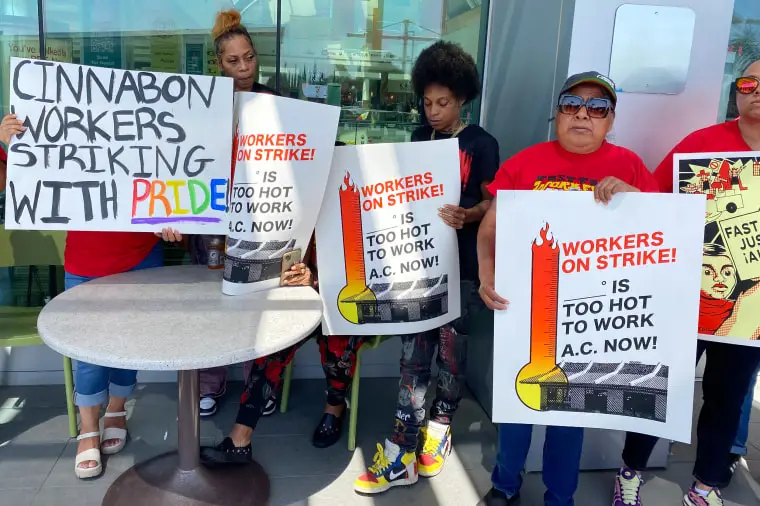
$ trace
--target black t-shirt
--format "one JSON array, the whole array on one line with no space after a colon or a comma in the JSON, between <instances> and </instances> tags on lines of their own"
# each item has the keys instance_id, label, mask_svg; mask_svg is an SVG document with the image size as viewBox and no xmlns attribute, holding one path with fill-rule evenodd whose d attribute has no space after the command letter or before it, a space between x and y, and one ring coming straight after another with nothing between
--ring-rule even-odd
<instances>
[{"instance_id":1,"label":"black t-shirt","mask_svg":"<svg viewBox=\"0 0 760 506\"><path fill-rule=\"evenodd\" d=\"M483 200L482 183L492 181L499 167L500 160L498 143L495 138L478 125L469 125L456 136L459 142L460 160L460 171L462 187L459 206L467 209L472 208ZM474 281L478 280L477 241L477 234L479 222L466 224L458 233L460 268L461 278ZM430 141L433 130L431 126L427 125L421 127L414 131L411 138L412 142ZM436 133L435 140L439 140L451 138L450 134Z\"/></svg>"},{"instance_id":2,"label":"black t-shirt","mask_svg":"<svg viewBox=\"0 0 760 506\"><path fill-rule=\"evenodd\" d=\"M279 96L281 96L281 94L275 90L271 88L261 84L256 81L253 85L251 90L252 92L269 94Z\"/></svg>"}]
</instances>

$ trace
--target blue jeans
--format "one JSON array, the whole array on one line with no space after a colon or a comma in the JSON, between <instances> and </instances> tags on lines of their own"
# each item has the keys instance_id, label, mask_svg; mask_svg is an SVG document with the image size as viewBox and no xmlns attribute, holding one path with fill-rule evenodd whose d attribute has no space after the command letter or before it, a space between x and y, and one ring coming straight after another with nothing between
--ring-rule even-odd
<instances>
[{"instance_id":1,"label":"blue jeans","mask_svg":"<svg viewBox=\"0 0 760 506\"><path fill-rule=\"evenodd\" d=\"M731 450L731 454L745 456L747 455L747 443L750 419L753 405L754 392L757 381L757 376L760 372L760 368L755 372L752 379L743 405L742 406L741 416L734 443Z\"/></svg>"},{"instance_id":2,"label":"blue jeans","mask_svg":"<svg viewBox=\"0 0 760 506\"><path fill-rule=\"evenodd\" d=\"M574 506L573 496L578 485L583 438L584 433L583 428L547 426L543 453L543 480L547 490L544 496L545 506ZM518 493L522 484L522 474L530 447L533 426L522 424L498 424L498 449L496 465L492 474L492 482L494 487L511 497Z\"/></svg>"},{"instance_id":3,"label":"blue jeans","mask_svg":"<svg viewBox=\"0 0 760 506\"><path fill-rule=\"evenodd\" d=\"M136 384L137 371L109 368L78 361L75 376L75 405L82 407L89 407L107 404L109 397L126 398L133 392ZM160 242L142 262L130 270L138 270L163 266L163 246ZM74 275L66 271L65 276L65 289L67 290L96 278Z\"/></svg>"}]
</instances>

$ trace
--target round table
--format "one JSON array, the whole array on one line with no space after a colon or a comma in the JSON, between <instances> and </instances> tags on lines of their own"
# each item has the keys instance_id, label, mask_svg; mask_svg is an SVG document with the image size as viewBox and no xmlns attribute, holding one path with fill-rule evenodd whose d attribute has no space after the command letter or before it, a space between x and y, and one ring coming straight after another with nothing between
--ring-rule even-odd
<instances>
[{"instance_id":1,"label":"round table","mask_svg":"<svg viewBox=\"0 0 760 506\"><path fill-rule=\"evenodd\" d=\"M179 370L178 450L135 465L116 480L105 495L102 505L179 506L222 505L266 505L269 497L269 479L259 463L213 469L200 465L199 369L239 363L274 353L301 341L320 324L322 304L318 294L310 287L285 287L241 296L225 296L221 290L221 271L191 265L149 269L100 278L66 291L46 305L39 316L38 331L44 342L55 351L78 360L108 367L141 370Z\"/></svg>"}]
</instances>

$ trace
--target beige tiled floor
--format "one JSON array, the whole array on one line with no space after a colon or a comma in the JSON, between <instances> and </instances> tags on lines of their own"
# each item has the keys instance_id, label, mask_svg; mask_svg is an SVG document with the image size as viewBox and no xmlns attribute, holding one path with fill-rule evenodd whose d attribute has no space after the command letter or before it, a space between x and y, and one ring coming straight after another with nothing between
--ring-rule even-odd
<instances>
[{"instance_id":1,"label":"beige tiled floor","mask_svg":"<svg viewBox=\"0 0 760 506\"><path fill-rule=\"evenodd\" d=\"M454 452L443 473L434 479L422 479L414 487L394 490L377 497L361 497L352 492L352 481L374 454L375 446L391 428L397 381L392 379L365 379L362 385L358 448L353 454L347 451L344 440L333 448L318 451L309 444L311 433L319 416L324 389L322 381L294 381L290 412L263 419L253 439L255 456L267 469L272 483L272 506L362 506L367 505L474 506L490 486L490 473L495 457L495 430L474 400L465 399L454 423ZM66 438L67 427L62 387L0 387L0 473L0 506L22 506L99 505L108 486L133 463L171 449L176 443L176 387L168 384L141 385L131 408L130 427L132 439L123 453L107 460L105 474L98 480L83 482L76 479L72 468L76 445ZM676 444L669 469L650 473L644 492L645 506L681 505L682 489L689 484L694 449ZM582 473L576 500L577 506L609 506L613 472ZM760 506L760 489L742 469L725 493L729 506ZM216 416L202 423L201 432L205 444L220 439L234 419L236 388L231 393ZM750 452L747 462L751 472L760 480L760 406L759 402L751 431ZM525 479L523 506L543 505L541 475L531 474Z\"/></svg>"}]
</instances>

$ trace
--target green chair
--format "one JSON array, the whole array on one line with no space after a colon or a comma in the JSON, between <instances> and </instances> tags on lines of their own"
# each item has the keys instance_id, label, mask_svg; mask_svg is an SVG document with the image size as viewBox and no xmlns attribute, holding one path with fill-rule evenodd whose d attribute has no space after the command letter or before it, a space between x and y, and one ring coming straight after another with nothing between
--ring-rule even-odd
<instances>
[{"instance_id":1,"label":"green chair","mask_svg":"<svg viewBox=\"0 0 760 506\"><path fill-rule=\"evenodd\" d=\"M361 358L362 354L365 349L375 349L384 341L393 336L375 336L363 344L357 352L356 365L355 370L350 389L349 427L348 440L348 451L354 451L356 447L356 434L358 418L360 372ZM292 375L293 361L287 367L284 374L280 408L281 413L287 412Z\"/></svg>"},{"instance_id":2,"label":"green chair","mask_svg":"<svg viewBox=\"0 0 760 506\"><path fill-rule=\"evenodd\" d=\"M51 232L10 230L0 227L0 267L39 266L62 266L64 253L66 232ZM39 345L44 344L37 331L37 319L42 307L24 307L0 306L0 347L15 347ZM63 360L67 410L70 438L78 435L76 411L73 401L73 376L71 358L63 356ZM56 272L50 286L62 286Z\"/></svg>"}]
</instances>

